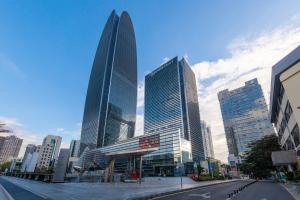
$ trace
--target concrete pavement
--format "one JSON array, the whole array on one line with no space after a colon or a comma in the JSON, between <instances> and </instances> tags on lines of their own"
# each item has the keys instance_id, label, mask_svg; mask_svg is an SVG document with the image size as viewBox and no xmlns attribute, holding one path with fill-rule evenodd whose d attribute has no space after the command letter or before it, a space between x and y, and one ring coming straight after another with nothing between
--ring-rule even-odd
<instances>
[{"instance_id":1,"label":"concrete pavement","mask_svg":"<svg viewBox=\"0 0 300 200\"><path fill-rule=\"evenodd\" d=\"M38 195L31 192L23 188L8 181L0 177L0 183L2 186L9 194L14 200L49 200L51 199L44 196L38 196ZM5 200L6 199L10 200L12 199L6 196Z\"/></svg>"},{"instance_id":2,"label":"concrete pavement","mask_svg":"<svg viewBox=\"0 0 300 200\"><path fill-rule=\"evenodd\" d=\"M159 193L171 192L180 190L180 178L176 177L170 178L147 178L141 185L136 183L119 183L115 184L107 183L64 183L50 184L31 180L23 179L12 177L1 177L1 179L8 181L17 186L41 196L57 200L86 200L84 199L93 200L122 200L139 197L151 195ZM228 182L229 181L218 181L196 182L184 176L183 183L183 188L190 188Z\"/></svg>"},{"instance_id":3,"label":"concrete pavement","mask_svg":"<svg viewBox=\"0 0 300 200\"><path fill-rule=\"evenodd\" d=\"M152 199L161 200L199 200L203 199L218 200L295 200L280 184L271 182L264 181L260 181L250 185L242 191L237 194L233 197L229 198L228 194L242 186L248 183L247 181L239 181L237 182L233 182L210 186L205 187L184 192L172 194L155 198Z\"/></svg>"},{"instance_id":4,"label":"concrete pavement","mask_svg":"<svg viewBox=\"0 0 300 200\"><path fill-rule=\"evenodd\" d=\"M252 184L247 187L233 197L229 198L228 194L254 181L252 180L218 181L200 182L195 182L188 178L183 178L183 191L180 186L180 178L158 178L158 177L146 179L141 185L136 183L119 183L115 184L107 183L67 183L51 184L30 180L11 177L0 177L0 182L15 200L43 200L47 199L58 200L114 200L137 199L147 199L155 194L164 194L168 193L168 195L153 198L151 199L170 200L199 200L203 199L220 200L295 200L286 189L281 185L277 183L262 181Z\"/></svg>"},{"instance_id":5,"label":"concrete pavement","mask_svg":"<svg viewBox=\"0 0 300 200\"><path fill-rule=\"evenodd\" d=\"M286 183L281 185L287 189L287 191L289 191L296 200L300 200L300 183L290 182Z\"/></svg>"}]
</instances>

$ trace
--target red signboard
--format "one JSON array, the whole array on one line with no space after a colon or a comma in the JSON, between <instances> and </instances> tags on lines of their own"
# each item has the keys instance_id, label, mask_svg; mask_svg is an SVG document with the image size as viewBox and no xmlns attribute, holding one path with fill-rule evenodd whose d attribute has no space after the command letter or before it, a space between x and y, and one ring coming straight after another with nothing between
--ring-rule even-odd
<instances>
[{"instance_id":1,"label":"red signboard","mask_svg":"<svg viewBox=\"0 0 300 200\"><path fill-rule=\"evenodd\" d=\"M152 148L159 147L160 145L160 135L158 134L154 135L151 135L140 138L139 139L139 148L142 149Z\"/></svg>"}]
</instances>

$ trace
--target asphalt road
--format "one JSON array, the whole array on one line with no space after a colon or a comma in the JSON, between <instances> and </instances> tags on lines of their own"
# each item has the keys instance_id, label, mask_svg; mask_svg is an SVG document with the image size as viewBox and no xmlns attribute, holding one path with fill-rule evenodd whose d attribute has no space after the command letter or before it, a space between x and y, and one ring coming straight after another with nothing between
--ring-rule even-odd
<instances>
[{"instance_id":1,"label":"asphalt road","mask_svg":"<svg viewBox=\"0 0 300 200\"><path fill-rule=\"evenodd\" d=\"M18 186L10 182L5 180L0 177L0 183L11 196L16 200L51 200L48 198L39 196L33 193Z\"/></svg>"},{"instance_id":2,"label":"asphalt road","mask_svg":"<svg viewBox=\"0 0 300 200\"><path fill-rule=\"evenodd\" d=\"M188 191L168 195L159 197L152 199L163 200L199 200L203 199L214 200L270 200L295 200L280 184L271 182L261 181L255 183L250 185L237 194L233 197L229 198L228 194L233 193L233 191L251 182L249 181L235 181L237 182L232 182L210 186L205 187Z\"/></svg>"}]
</instances>

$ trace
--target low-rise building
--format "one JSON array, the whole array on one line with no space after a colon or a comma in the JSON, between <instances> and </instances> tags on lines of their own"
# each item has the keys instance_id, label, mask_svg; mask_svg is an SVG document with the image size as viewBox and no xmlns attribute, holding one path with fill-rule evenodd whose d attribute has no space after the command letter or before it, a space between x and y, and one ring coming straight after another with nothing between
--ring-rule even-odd
<instances>
[{"instance_id":1,"label":"low-rise building","mask_svg":"<svg viewBox=\"0 0 300 200\"><path fill-rule=\"evenodd\" d=\"M281 147L285 150L291 150L300 151L300 134L299 130L300 120L300 88L299 90L300 82L300 46L299 46L291 52L272 67L271 88L270 103L270 107L271 121L274 125L277 131L278 136Z\"/></svg>"}]
</instances>

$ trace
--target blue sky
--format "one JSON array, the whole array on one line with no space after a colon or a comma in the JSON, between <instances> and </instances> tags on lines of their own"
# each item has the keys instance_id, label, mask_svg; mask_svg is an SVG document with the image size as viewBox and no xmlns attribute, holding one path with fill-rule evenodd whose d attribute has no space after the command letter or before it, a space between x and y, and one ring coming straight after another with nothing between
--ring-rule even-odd
<instances>
[{"instance_id":1,"label":"blue sky","mask_svg":"<svg viewBox=\"0 0 300 200\"><path fill-rule=\"evenodd\" d=\"M57 134L63 136L64 147L68 144L71 139L79 139L80 129L88 80L94 56L102 30L109 15L114 8L119 13L123 10L128 10L134 25L137 43L138 57L138 75L140 83L140 102L138 110L138 118L142 120L143 103L142 98L144 75L157 67L167 58L186 56L192 65L197 77L200 108L202 117L211 123L214 133L214 144L220 159L226 160L223 155L226 150L226 145L223 131L221 126L222 122L219 111L212 116L209 108L219 109L215 101L216 91L220 89L241 83L247 78L252 78L259 74L258 68L269 69L271 64L299 44L299 18L300 4L298 0L282 1L235 1L231 0L221 1L193 1L161 0L143 1L135 0L105 1L101 0L93 1L47 1L30 0L26 1L0 1L0 89L1 93L0 113L1 119L13 127L16 133L25 138L24 143L41 143L40 139L48 134ZM232 68L236 67L240 73L235 75L229 85L220 84L222 80L226 79L226 71L213 69L227 69L226 65ZM255 59L252 68L242 64L240 53L246 54L251 62ZM256 60L256 52L267 56ZM283 40L277 47L276 42ZM239 77L241 73L245 79ZM264 58L269 62L264 63ZM269 91L265 91L267 97Z\"/></svg>"}]
</instances>

